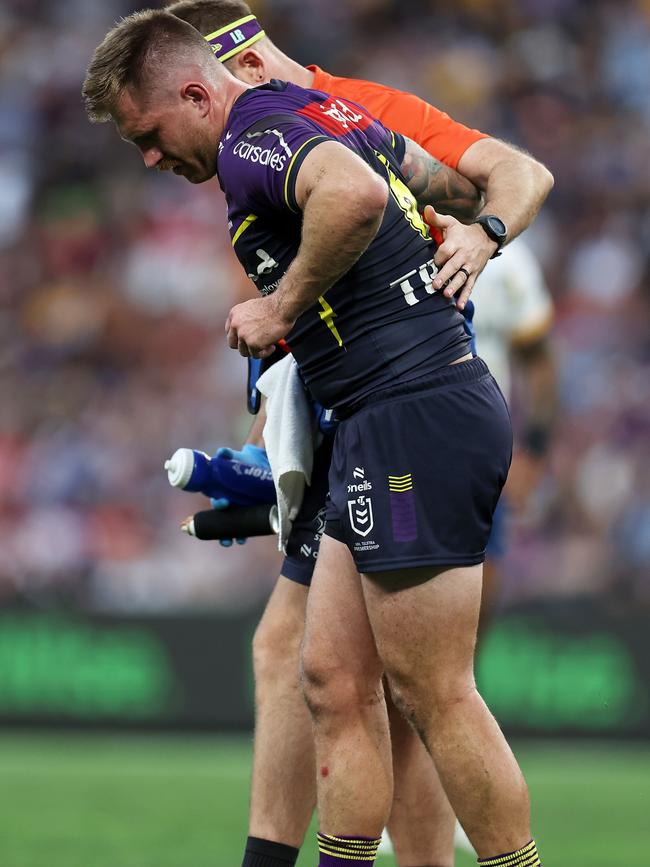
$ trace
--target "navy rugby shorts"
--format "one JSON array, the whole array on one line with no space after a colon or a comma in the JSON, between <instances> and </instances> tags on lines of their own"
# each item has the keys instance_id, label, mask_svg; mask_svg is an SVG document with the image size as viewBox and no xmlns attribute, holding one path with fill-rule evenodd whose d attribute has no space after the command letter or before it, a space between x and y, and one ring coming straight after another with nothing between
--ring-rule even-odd
<instances>
[{"instance_id":1,"label":"navy rugby shorts","mask_svg":"<svg viewBox=\"0 0 650 867\"><path fill-rule=\"evenodd\" d=\"M473 565L483 562L494 513L509 468L512 452L512 431L509 413L504 398L483 359L474 359L445 367L425 377L386 389L357 404L350 415L342 420L336 433L330 471L325 533L349 546L359 572L376 572L431 565Z\"/></svg>"},{"instance_id":2,"label":"navy rugby shorts","mask_svg":"<svg viewBox=\"0 0 650 867\"><path fill-rule=\"evenodd\" d=\"M286 547L286 553L281 572L284 577L306 586L310 586L325 524L325 516L328 487L328 479L334 439L333 435L327 435L315 451L311 483L305 490L302 504L297 516L293 523Z\"/></svg>"}]
</instances>

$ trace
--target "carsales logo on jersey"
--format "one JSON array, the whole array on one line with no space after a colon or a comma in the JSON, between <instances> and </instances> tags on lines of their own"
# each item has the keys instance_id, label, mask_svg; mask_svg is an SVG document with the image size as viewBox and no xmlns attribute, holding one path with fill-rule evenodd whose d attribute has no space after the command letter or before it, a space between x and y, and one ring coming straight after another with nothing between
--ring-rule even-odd
<instances>
[{"instance_id":1,"label":"carsales logo on jersey","mask_svg":"<svg viewBox=\"0 0 650 867\"><path fill-rule=\"evenodd\" d=\"M269 166L276 171L280 172L284 169L287 157L286 155L275 148L264 148L244 141L240 141L234 146L233 153L240 158L254 163L258 163L265 166Z\"/></svg>"}]
</instances>

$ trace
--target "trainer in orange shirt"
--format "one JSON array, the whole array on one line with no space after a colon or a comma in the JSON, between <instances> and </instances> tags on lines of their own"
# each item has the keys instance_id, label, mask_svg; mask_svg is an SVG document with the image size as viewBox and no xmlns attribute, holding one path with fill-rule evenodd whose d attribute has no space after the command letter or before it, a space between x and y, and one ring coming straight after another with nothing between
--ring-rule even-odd
<instances>
[{"instance_id":1,"label":"trainer in orange shirt","mask_svg":"<svg viewBox=\"0 0 650 867\"><path fill-rule=\"evenodd\" d=\"M267 36L243 0L181 0L167 8L197 28L212 43L215 54L238 79L255 86L276 78L361 103L387 127L409 137L431 155L406 167L435 193L439 212L429 212L431 227L439 231L442 241L434 258L440 270L434 284L440 290L449 279L447 293L453 294L462 287L465 298L490 257L506 242L512 240L530 224L553 183L548 171L531 157L502 142L462 125L416 96L371 82L335 77L315 66L303 67L279 50ZM308 584L281 574L255 635L253 648L256 691L256 722L249 833L243 867L286 867L295 863L316 803L315 759L310 720L299 685L299 653L304 628ZM395 790L389 829L400 865L426 864L453 867L454 816L431 761L421 743L401 717L395 712L392 727ZM475 223L465 224L441 212L451 212L471 221L476 215L476 192L473 185L484 194L481 215L494 215L505 230L502 237L494 237L489 226ZM255 424L248 441L260 441L262 421ZM317 525L319 507L315 507L314 520Z\"/></svg>"}]
</instances>

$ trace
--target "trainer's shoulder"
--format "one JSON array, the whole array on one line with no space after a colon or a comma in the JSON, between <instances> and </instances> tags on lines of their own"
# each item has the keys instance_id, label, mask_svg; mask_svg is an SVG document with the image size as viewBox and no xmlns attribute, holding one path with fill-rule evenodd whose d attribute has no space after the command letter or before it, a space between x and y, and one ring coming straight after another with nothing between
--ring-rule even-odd
<instances>
[{"instance_id":1,"label":"trainer's shoulder","mask_svg":"<svg viewBox=\"0 0 650 867\"><path fill-rule=\"evenodd\" d=\"M313 85L314 89L324 91L334 96L352 100L361 104L372 113L379 117L380 112L389 110L391 102L397 98L401 103L404 99L423 102L413 95L384 84L363 79L335 76L318 69Z\"/></svg>"},{"instance_id":2,"label":"trainer's shoulder","mask_svg":"<svg viewBox=\"0 0 650 867\"><path fill-rule=\"evenodd\" d=\"M479 130L469 128L450 117L447 113L416 95L387 85L363 79L339 77L324 72L317 67L312 67L315 74L313 87L326 90L333 95L353 100L362 105L386 127L412 139L442 161L455 168L463 152L474 142L487 136Z\"/></svg>"}]
</instances>

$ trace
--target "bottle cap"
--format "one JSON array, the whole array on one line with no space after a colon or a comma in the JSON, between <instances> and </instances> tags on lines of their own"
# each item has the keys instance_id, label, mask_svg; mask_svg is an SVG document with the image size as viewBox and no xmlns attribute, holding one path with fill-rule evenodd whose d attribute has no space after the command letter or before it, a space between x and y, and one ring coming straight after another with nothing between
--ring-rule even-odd
<instances>
[{"instance_id":1,"label":"bottle cap","mask_svg":"<svg viewBox=\"0 0 650 867\"><path fill-rule=\"evenodd\" d=\"M192 449L186 448L180 448L164 463L164 468L167 472L169 482L172 487L185 488L189 482L194 468L194 453Z\"/></svg>"}]
</instances>

